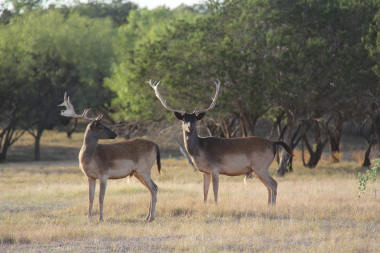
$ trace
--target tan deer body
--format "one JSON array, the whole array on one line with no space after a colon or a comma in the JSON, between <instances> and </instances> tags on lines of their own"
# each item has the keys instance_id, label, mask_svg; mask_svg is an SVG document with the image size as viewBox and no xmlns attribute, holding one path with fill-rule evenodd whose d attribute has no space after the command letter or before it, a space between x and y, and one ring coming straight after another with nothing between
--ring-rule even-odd
<instances>
[{"instance_id":1,"label":"tan deer body","mask_svg":"<svg viewBox=\"0 0 380 253\"><path fill-rule=\"evenodd\" d=\"M76 114L68 98L65 93L65 102L59 106L65 106L68 108L60 113L64 116L69 117L83 118L90 121L85 132L84 141L79 154L79 164L81 169L88 179L89 185L89 204L88 215L92 217L92 210L96 183L96 179L100 181L99 201L99 211L100 215L99 219L103 221L103 203L108 179L119 179L134 175L143 185L147 187L151 194L151 201L148 214L145 220L150 221L154 220L155 209L157 198L157 194L158 188L151 178L151 168L156 160L159 173L160 171L160 155L158 146L154 143L150 141L142 139L132 139L115 143L103 144L98 143L98 139L113 139L117 136L113 131L100 122L101 116L95 119L87 117L88 110L81 115Z\"/></svg>"},{"instance_id":2,"label":"tan deer body","mask_svg":"<svg viewBox=\"0 0 380 253\"><path fill-rule=\"evenodd\" d=\"M235 176L242 175L249 175L253 173L259 178L266 187L268 191L268 204L275 204L277 193L277 182L269 175L268 168L274 159L278 145L283 146L289 154L291 149L283 142L273 142L269 140L258 137L232 138L199 137L197 131L196 122L202 118L206 112L213 108L215 105L220 86L220 82L216 82L216 93L211 104L208 109L194 112L190 114L180 110L174 110L167 105L165 100L161 97L157 88L159 82L152 83L150 80L149 83L155 91L157 97L165 108L173 112L177 118L182 121L182 125L185 147L192 161L199 171L204 172L204 201L206 201L211 180L212 179L215 203L218 199L219 175Z\"/></svg>"},{"instance_id":3,"label":"tan deer body","mask_svg":"<svg viewBox=\"0 0 380 253\"><path fill-rule=\"evenodd\" d=\"M150 141L142 139L132 139L125 141L109 144L97 144L96 148L93 155L88 156L86 151L87 147L83 145L79 154L79 159L80 167L85 175L90 178L99 179L105 177L109 179L120 179L132 175L137 169L141 173L148 174L156 159L157 149L157 145Z\"/></svg>"},{"instance_id":4,"label":"tan deer body","mask_svg":"<svg viewBox=\"0 0 380 253\"><path fill-rule=\"evenodd\" d=\"M228 138L228 139L213 137L204 137L206 138L199 137L199 155L195 155L191 156L193 162L201 172L209 173L213 172L210 169L214 167L219 171L219 174L233 176L245 175L248 173L252 172L252 168L257 168L262 164L269 163L265 161L269 161L272 162L275 150L274 147L273 142L258 137L236 138Z\"/></svg>"}]
</instances>

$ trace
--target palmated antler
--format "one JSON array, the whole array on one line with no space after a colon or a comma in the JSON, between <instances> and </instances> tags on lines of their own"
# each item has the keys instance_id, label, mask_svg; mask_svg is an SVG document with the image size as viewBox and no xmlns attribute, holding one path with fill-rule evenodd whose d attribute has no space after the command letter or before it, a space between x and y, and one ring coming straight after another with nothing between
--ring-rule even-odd
<instances>
[{"instance_id":1,"label":"palmated antler","mask_svg":"<svg viewBox=\"0 0 380 253\"><path fill-rule=\"evenodd\" d=\"M219 80L215 80L217 81L214 81L214 83L216 86L216 91L214 97L213 99L212 97L212 103L210 105L207 109L200 110L196 110L193 112L197 115L201 113L205 113L214 108L216 104L216 100L219 94L220 87L220 83L221 84Z\"/></svg>"},{"instance_id":2,"label":"palmated antler","mask_svg":"<svg viewBox=\"0 0 380 253\"><path fill-rule=\"evenodd\" d=\"M63 103L62 103L57 106L65 106L66 108L66 109L61 111L61 115L67 117L78 118L82 118L86 120L93 121L97 120L101 120L103 116L102 114L99 115L95 118L88 117L88 112L89 114L90 109L85 109L81 115L77 114L74 109L74 107L71 103L70 101L70 97L66 94L68 93L66 91L64 95L64 99Z\"/></svg>"},{"instance_id":3,"label":"palmated antler","mask_svg":"<svg viewBox=\"0 0 380 253\"><path fill-rule=\"evenodd\" d=\"M170 111L175 112L177 112L181 114L185 114L186 112L182 110L177 110L173 109L167 105L166 101L162 98L158 90L158 86L160 82L161 81L155 81L149 80L148 83L154 90L157 98L158 98L164 107L165 108Z\"/></svg>"}]
</instances>

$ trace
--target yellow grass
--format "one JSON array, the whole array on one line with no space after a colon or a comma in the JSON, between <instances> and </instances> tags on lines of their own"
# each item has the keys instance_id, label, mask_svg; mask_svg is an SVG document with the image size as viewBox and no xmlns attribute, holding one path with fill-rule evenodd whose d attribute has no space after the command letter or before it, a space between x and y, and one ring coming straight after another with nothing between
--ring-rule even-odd
<instances>
[{"instance_id":1,"label":"yellow grass","mask_svg":"<svg viewBox=\"0 0 380 253\"><path fill-rule=\"evenodd\" d=\"M213 203L212 188L209 194L209 202L204 205L202 191L202 176L187 165L185 160L168 159L162 161L162 175L159 176L155 166L152 172L153 177L159 188L155 222L147 223L143 221L148 211L149 197L148 191L135 179L127 179L110 181L106 193L103 224L98 222L98 215L88 221L87 214L87 181L78 168L76 162L61 162L19 163L0 164L0 252L136 252L165 252L169 251L192 252L377 252L380 247L380 226L379 197L370 192L366 193L363 198L358 199L358 181L353 170L359 165L353 162L344 162L332 165L323 160L318 168L312 170L306 169L296 163L295 172L283 178L278 178L278 201L276 207L267 207L267 189L255 178L248 180L245 186L242 177L221 177L218 206ZM380 189L379 183L375 186Z\"/></svg>"}]
</instances>

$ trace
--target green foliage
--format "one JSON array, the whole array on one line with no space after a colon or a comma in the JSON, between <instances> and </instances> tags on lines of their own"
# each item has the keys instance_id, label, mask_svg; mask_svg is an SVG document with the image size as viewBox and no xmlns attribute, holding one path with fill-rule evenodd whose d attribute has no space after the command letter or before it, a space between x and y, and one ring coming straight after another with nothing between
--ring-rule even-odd
<instances>
[{"instance_id":1,"label":"green foliage","mask_svg":"<svg viewBox=\"0 0 380 253\"><path fill-rule=\"evenodd\" d=\"M263 9L257 0L247 3L236 1L230 3L223 7L217 5L204 14L192 13L187 10L178 10L172 14L164 9L135 11L131 13L127 25L119 29L118 45L119 65L115 67L113 76L108 83L113 90L118 93L118 97L113 101L113 105L120 109L116 111L128 111L124 114L118 113L118 117L123 119L136 118L158 118L162 117L161 109L145 81L151 78L162 80L163 92L173 107L184 109L190 112L198 108L203 108L210 103L210 97L214 89L212 81L220 78L224 87L218 101L219 112L235 114L246 113L250 117L256 117L262 115L268 108L266 89L267 85L265 79L267 74L265 68L268 58L262 57L271 52L266 46L267 23L260 23L259 18Z\"/></svg>"},{"instance_id":2,"label":"green foliage","mask_svg":"<svg viewBox=\"0 0 380 253\"><path fill-rule=\"evenodd\" d=\"M191 112L208 105L214 89L212 81L219 78L223 86L214 111L208 115L219 124L224 118L235 124L235 133L253 135L257 119L261 117L279 119L281 115L291 116L295 126L301 122L329 119L338 115L344 120L356 117L360 119L374 116L368 108L377 108L380 103L379 72L380 32L380 1L339 0L335 1L315 0L241 0L207 1L203 6L181 7L174 10L159 8L152 10L138 9L136 5L124 0L79 2L72 6L54 6L44 9L49 1L39 0L7 0L7 6L13 6L12 11L2 12L0 18L0 110L19 113L18 126L33 132L54 126L58 120L55 105L59 102L63 92L67 90L78 108L93 107L112 110L114 120L158 120L173 116L164 111L146 82L150 79L161 80L160 90L171 106ZM9 113L0 117L2 122L13 113Z\"/></svg>"},{"instance_id":3,"label":"green foliage","mask_svg":"<svg viewBox=\"0 0 380 253\"><path fill-rule=\"evenodd\" d=\"M115 116L119 119L130 119L161 118L162 114L154 102L145 81L151 78L161 80L167 91L166 95L171 105L190 111L209 103L209 95L212 90L211 80L218 78L222 81L222 91L215 114L246 119L254 125L256 119L263 116L269 109L278 108L292 112L297 119L308 119L319 118L329 113L340 113L344 115L352 115L356 110L350 105L354 103L362 103L367 88L373 88L377 81L371 69L373 63L369 58L362 39L366 34L379 5L376 1L337 1L332 3L318 0L305 1L267 1L253 0L249 1L230 0L221 2L208 1L206 10L201 13L195 11L183 10L170 11L166 9L132 11L128 19L128 24L120 27L115 44L118 60L111 77L107 82L108 86L119 95L112 102L118 112Z\"/></svg>"},{"instance_id":4,"label":"green foliage","mask_svg":"<svg viewBox=\"0 0 380 253\"><path fill-rule=\"evenodd\" d=\"M369 58L362 40L367 33L375 13L379 8L379 1L348 1L344 0L334 1L309 0L311 1L271 1L271 9L269 18L275 25L271 43L279 45L281 49L276 59L278 80L274 82L273 93L274 103L292 111L300 118L317 118L329 113L339 111L351 116L358 112L350 105L361 103L366 88L375 85L377 81L370 69L372 62Z\"/></svg>"},{"instance_id":5,"label":"green foliage","mask_svg":"<svg viewBox=\"0 0 380 253\"><path fill-rule=\"evenodd\" d=\"M37 11L14 19L10 25L3 27L0 42L3 46L0 54L4 64L15 64L7 67L14 72L20 86L19 91L27 92L29 100L35 95L43 96L47 91L51 95L56 93L61 94L62 90L70 88L74 90L82 86L88 90L83 90L81 94L87 94L85 103L94 100L94 93L91 89L100 88L102 78L108 75L113 56L112 47L112 30L109 20L93 20L75 15L71 15L66 18L56 11L41 12ZM100 104L97 102L90 102L91 107Z\"/></svg>"},{"instance_id":6,"label":"green foliage","mask_svg":"<svg viewBox=\"0 0 380 253\"><path fill-rule=\"evenodd\" d=\"M96 0L91 0L86 3L80 3L76 5L69 9L71 11L80 13L81 16L86 16L90 18L110 18L115 26L119 26L127 22L127 18L131 10L137 9L137 5L132 2L121 0L113 0L109 3L110 2L104 2Z\"/></svg>"},{"instance_id":7,"label":"green foliage","mask_svg":"<svg viewBox=\"0 0 380 253\"><path fill-rule=\"evenodd\" d=\"M364 195L367 190L368 186L368 182L370 182L372 186L372 191L376 197L376 189L375 184L377 177L377 171L379 170L380 164L380 159L377 159L373 161L376 164L371 169L367 169L365 173L358 172L358 179L359 183L358 190L359 190L358 197L359 198L363 195Z\"/></svg>"},{"instance_id":8,"label":"green foliage","mask_svg":"<svg viewBox=\"0 0 380 253\"><path fill-rule=\"evenodd\" d=\"M13 12L17 14L20 14L25 13L34 9L40 8L43 4L47 2L47 0L5 0L5 4L6 2L7 4L12 6L11 7L10 9L13 9Z\"/></svg>"},{"instance_id":9,"label":"green foliage","mask_svg":"<svg viewBox=\"0 0 380 253\"><path fill-rule=\"evenodd\" d=\"M91 19L74 14L64 16L57 10L35 10L12 19L8 25L0 26L0 90L4 105L8 105L8 109L14 109L17 105L18 121L17 127L27 130L39 141L43 131L51 128L59 123L59 117L57 105L62 99L64 92L68 91L78 109L82 109L85 105L89 107L101 107L109 101L112 94L102 86L103 79L109 75L113 56L112 40L113 32L111 20Z\"/></svg>"},{"instance_id":10,"label":"green foliage","mask_svg":"<svg viewBox=\"0 0 380 253\"><path fill-rule=\"evenodd\" d=\"M163 116L162 109L157 106L157 102L152 95L151 89L146 82L150 79L163 79L158 73L157 69L162 66L162 62L155 60L158 54L164 57L168 54L165 49L159 50L157 47L163 43L162 39L168 32L172 24L173 20L194 19L193 15L190 15L191 10L183 9L179 9L174 11L164 8L158 8L152 11L145 9L132 11L128 19L128 24L121 26L118 30L118 35L114 42L116 55L118 55L117 64L114 68L112 77L108 79L106 83L113 91L117 93L117 97L112 102L112 107L116 110L115 118L119 120L138 119L158 119ZM172 66L176 64L182 64L177 62L171 62Z\"/></svg>"}]
</instances>

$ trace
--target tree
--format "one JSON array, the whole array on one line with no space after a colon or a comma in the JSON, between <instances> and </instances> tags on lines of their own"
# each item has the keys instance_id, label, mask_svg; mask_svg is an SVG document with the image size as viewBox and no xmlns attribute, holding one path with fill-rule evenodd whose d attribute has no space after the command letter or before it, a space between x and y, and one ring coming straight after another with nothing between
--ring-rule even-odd
<instances>
[{"instance_id":1,"label":"tree","mask_svg":"<svg viewBox=\"0 0 380 253\"><path fill-rule=\"evenodd\" d=\"M40 140L44 131L53 127L59 123L58 116L59 109L57 106L66 90L77 100L79 105L86 105L90 107L98 107L108 103L112 94L102 86L103 80L109 73L113 56L112 43L113 32L111 22L107 20L93 20L73 14L66 18L56 10L43 11L39 10L30 12L14 19L11 23L4 27L2 31L6 37L2 36L3 41L12 40L17 42L10 52L6 47L0 48L0 56L7 55L11 62L16 63L12 65L2 62L5 68L9 68L14 75L0 84L7 86L10 79L17 84L17 103L26 106L28 110L19 117L21 121L18 127L28 131L35 139L35 159L40 160Z\"/></svg>"},{"instance_id":2,"label":"tree","mask_svg":"<svg viewBox=\"0 0 380 253\"><path fill-rule=\"evenodd\" d=\"M165 8L158 8L151 11L145 9L132 11L128 19L128 24L121 26L118 30L118 35L114 42L116 55L118 55L117 64L114 68L112 77L107 80L107 84L113 91L117 93L117 97L112 102L112 107L115 111L114 116L117 120L146 119L160 119L165 115L157 104L155 99L151 95L151 90L146 81L151 78L161 79L167 84L167 80L157 73L157 66L164 67L160 64L166 64L157 60L158 56L164 57L168 54L165 49L159 49L160 45L169 40L159 40L167 33L173 19L177 16L180 18L185 19L190 16L191 10L185 9L179 9L175 11L171 11Z\"/></svg>"},{"instance_id":3,"label":"tree","mask_svg":"<svg viewBox=\"0 0 380 253\"><path fill-rule=\"evenodd\" d=\"M6 158L8 150L17 140L17 139L23 135L25 131L20 129L20 126L27 109L20 99L24 91L22 89L24 81L21 77L23 75L24 69L21 63L21 58L23 53L17 46L18 37L14 35L17 33L9 26L0 25L0 102L0 109L2 113L0 115L0 161L4 161Z\"/></svg>"},{"instance_id":4,"label":"tree","mask_svg":"<svg viewBox=\"0 0 380 253\"><path fill-rule=\"evenodd\" d=\"M127 24L127 18L131 10L137 10L137 5L129 1L121 0L113 0L109 3L99 1L95 0L91 0L86 3L80 3L67 9L71 11L78 12L82 16L86 16L90 18L110 18L113 22L113 24L117 27L123 24Z\"/></svg>"},{"instance_id":5,"label":"tree","mask_svg":"<svg viewBox=\"0 0 380 253\"><path fill-rule=\"evenodd\" d=\"M320 126L309 129L328 129L328 131L323 131L328 138L329 134L332 141L338 142L340 138L342 120L356 112L358 107L351 106L366 98L365 94L375 81L371 68L372 63L365 49L362 39L367 33L373 16L380 5L375 1L337 1L333 2L321 0L306 1L271 1L271 14L269 18L275 26L273 42L277 44L279 49L279 55L275 60L277 72L275 76L273 91L274 105L279 106L293 115L298 122L318 120ZM315 138L316 150L309 149L312 154L325 146L325 141L321 141L321 134L314 134ZM339 148L339 143L332 145ZM339 150L332 150L332 154ZM317 165L313 161L313 166Z\"/></svg>"},{"instance_id":6,"label":"tree","mask_svg":"<svg viewBox=\"0 0 380 253\"><path fill-rule=\"evenodd\" d=\"M5 4L6 3L9 5L11 5L11 8L16 15L20 15L29 11L40 8L45 2L48 2L45 0L5 0Z\"/></svg>"},{"instance_id":7,"label":"tree","mask_svg":"<svg viewBox=\"0 0 380 253\"><path fill-rule=\"evenodd\" d=\"M376 139L379 146L380 144L380 86L378 80L371 82L366 94L366 99L369 105L366 108L366 116L364 120L370 121L372 126L371 127L371 135L374 137L370 140ZM366 39L366 47L370 55L370 59L374 61L373 70L377 77L378 78L380 77L380 66L379 62L380 58L380 11L378 10L376 14L373 19L373 23L370 28L370 31ZM374 141L369 142L370 145L367 151L370 152L370 149Z\"/></svg>"},{"instance_id":8,"label":"tree","mask_svg":"<svg viewBox=\"0 0 380 253\"><path fill-rule=\"evenodd\" d=\"M253 134L257 119L268 109L266 90L266 64L269 53L266 44L267 25L259 20L264 8L262 1L226 1L221 4L209 5L204 14L194 14L194 10L177 10L170 16L170 12L159 9L150 12L146 11L132 12L128 20L128 25L121 27L119 42L122 46L120 62L109 82L111 88L118 93L118 98L113 101L113 105L124 109L118 111L127 111L128 115L116 115L124 119L133 118L162 118L161 110L155 106L155 101L152 95L149 96L149 88L145 83L147 77L159 79L164 83L168 92L167 97L173 105L190 111L209 103L209 93L213 91L212 79L220 79L223 85L222 93L218 100L218 109L212 115L213 120L208 121L209 129L218 129L220 124L224 130L219 132L228 137L237 134L244 136ZM159 19L168 21L162 21L157 25Z\"/></svg>"},{"instance_id":9,"label":"tree","mask_svg":"<svg viewBox=\"0 0 380 253\"><path fill-rule=\"evenodd\" d=\"M269 66L273 51L269 46L267 42L269 32L271 27L270 23L264 21L262 17L268 7L265 1L233 1L225 1L221 4L217 4L209 3L209 9L210 15L205 18L203 31L207 34L206 39L203 43L207 49L207 58L212 59L207 63L215 69L215 75L223 80L225 89L224 95L219 103L223 110L229 117L236 118L239 123L239 136L246 136L254 135L257 120L264 115L269 108L268 95L268 77L272 74ZM206 33L207 30L216 32L210 33Z\"/></svg>"}]
</instances>

